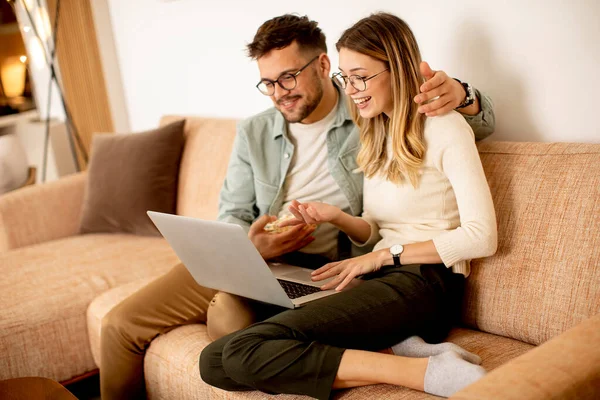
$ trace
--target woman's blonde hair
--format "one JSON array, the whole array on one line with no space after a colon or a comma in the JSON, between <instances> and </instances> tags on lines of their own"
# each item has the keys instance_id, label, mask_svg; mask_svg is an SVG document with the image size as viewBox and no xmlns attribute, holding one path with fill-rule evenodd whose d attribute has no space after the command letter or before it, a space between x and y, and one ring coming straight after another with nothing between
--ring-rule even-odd
<instances>
[{"instance_id":1,"label":"woman's blonde hair","mask_svg":"<svg viewBox=\"0 0 600 400\"><path fill-rule=\"evenodd\" d=\"M361 117L354 104L348 99L353 118L360 131L360 140L362 145L357 158L359 169L369 178L382 171L387 162L386 137L388 132L392 141L393 158L387 171L383 171L389 181L399 184L407 178L415 188L419 182L419 170L425 154L424 129L425 117L417 111L418 105L412 100L420 92L419 88L423 82L420 72L421 55L415 38L410 28L403 20L389 13L376 13L359 21L344 32L336 44L337 51L344 48L375 58L386 63L390 71L393 106L392 114L389 118L383 113L374 118L366 119Z\"/></svg>"}]
</instances>

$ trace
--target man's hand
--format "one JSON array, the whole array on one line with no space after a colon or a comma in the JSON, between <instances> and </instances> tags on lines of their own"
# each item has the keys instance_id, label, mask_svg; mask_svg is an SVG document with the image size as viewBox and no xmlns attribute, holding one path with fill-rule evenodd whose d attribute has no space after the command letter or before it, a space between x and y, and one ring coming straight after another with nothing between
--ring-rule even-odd
<instances>
[{"instance_id":1,"label":"man's hand","mask_svg":"<svg viewBox=\"0 0 600 400\"><path fill-rule=\"evenodd\" d=\"M419 113L424 113L429 117L445 114L459 106L463 102L466 97L466 93L462 85L454 79L450 78L444 71L433 71L430 67L428 63L423 61L420 65L420 69L422 76L427 80L420 88L421 94L415 96L414 101L422 106L418 108Z\"/></svg>"},{"instance_id":2,"label":"man's hand","mask_svg":"<svg viewBox=\"0 0 600 400\"><path fill-rule=\"evenodd\" d=\"M297 225L284 232L278 233L267 232L263 229L267 223L275 221L277 219L275 216L263 215L251 225L248 236L263 258L268 260L281 255L301 249L316 239L310 235L314 232L315 228L304 224Z\"/></svg>"},{"instance_id":3,"label":"man's hand","mask_svg":"<svg viewBox=\"0 0 600 400\"><path fill-rule=\"evenodd\" d=\"M296 218L284 221L279 224L280 227L291 226L302 224L314 225L333 221L341 215L342 211L340 208L326 203L318 202L313 202L301 203L294 199L288 209L294 216Z\"/></svg>"}]
</instances>

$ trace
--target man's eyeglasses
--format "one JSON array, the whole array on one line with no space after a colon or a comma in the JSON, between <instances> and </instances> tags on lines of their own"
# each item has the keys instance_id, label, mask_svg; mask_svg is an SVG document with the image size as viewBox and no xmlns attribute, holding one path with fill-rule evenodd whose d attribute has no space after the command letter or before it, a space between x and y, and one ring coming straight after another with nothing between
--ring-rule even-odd
<instances>
[{"instance_id":1,"label":"man's eyeglasses","mask_svg":"<svg viewBox=\"0 0 600 400\"><path fill-rule=\"evenodd\" d=\"M345 76L341 72L333 73L332 77L337 85L342 89L346 89L348 81L349 81L352 87L359 91L365 91L367 87L366 84L367 81L376 77L386 71L388 71L387 67L386 69L380 72L375 74L368 77L362 77L358 75Z\"/></svg>"},{"instance_id":2,"label":"man's eyeglasses","mask_svg":"<svg viewBox=\"0 0 600 400\"><path fill-rule=\"evenodd\" d=\"M307 63L307 64L300 68L297 72L293 73L285 73L281 75L278 79L274 81L267 79L262 79L256 86L259 91L263 94L268 96L272 96L275 92L275 84L277 83L282 89L287 90L292 90L296 87L297 83L296 77L309 65L314 61L320 57L316 56Z\"/></svg>"}]
</instances>

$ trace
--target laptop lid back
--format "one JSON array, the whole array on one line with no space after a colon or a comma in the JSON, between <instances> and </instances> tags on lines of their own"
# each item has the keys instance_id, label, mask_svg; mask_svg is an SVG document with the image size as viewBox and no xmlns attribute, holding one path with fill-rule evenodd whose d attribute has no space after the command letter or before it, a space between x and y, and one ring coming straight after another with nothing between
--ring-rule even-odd
<instances>
[{"instance_id":1,"label":"laptop lid back","mask_svg":"<svg viewBox=\"0 0 600 400\"><path fill-rule=\"evenodd\" d=\"M279 284L260 254L247 236L246 232L238 225L222 222L201 220L194 218L148 211L149 216L191 274L200 285L245 297L293 309L293 304Z\"/></svg>"}]
</instances>

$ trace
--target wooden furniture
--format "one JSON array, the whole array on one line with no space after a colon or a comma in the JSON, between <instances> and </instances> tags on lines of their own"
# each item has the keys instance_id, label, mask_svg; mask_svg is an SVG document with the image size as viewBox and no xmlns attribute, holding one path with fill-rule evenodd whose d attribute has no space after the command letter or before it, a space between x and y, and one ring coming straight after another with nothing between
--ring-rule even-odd
<instances>
[{"instance_id":1,"label":"wooden furniture","mask_svg":"<svg viewBox=\"0 0 600 400\"><path fill-rule=\"evenodd\" d=\"M57 382L47 378L37 377L25 377L23 378L15 378L0 381L0 398L4 400L42 399L47 400L77 400L77 398L63 386Z\"/></svg>"},{"instance_id":2,"label":"wooden furniture","mask_svg":"<svg viewBox=\"0 0 600 400\"><path fill-rule=\"evenodd\" d=\"M29 170L28 178L24 186L32 185L35 184L36 180L36 171L37 171L36 167L30 167Z\"/></svg>"}]
</instances>

